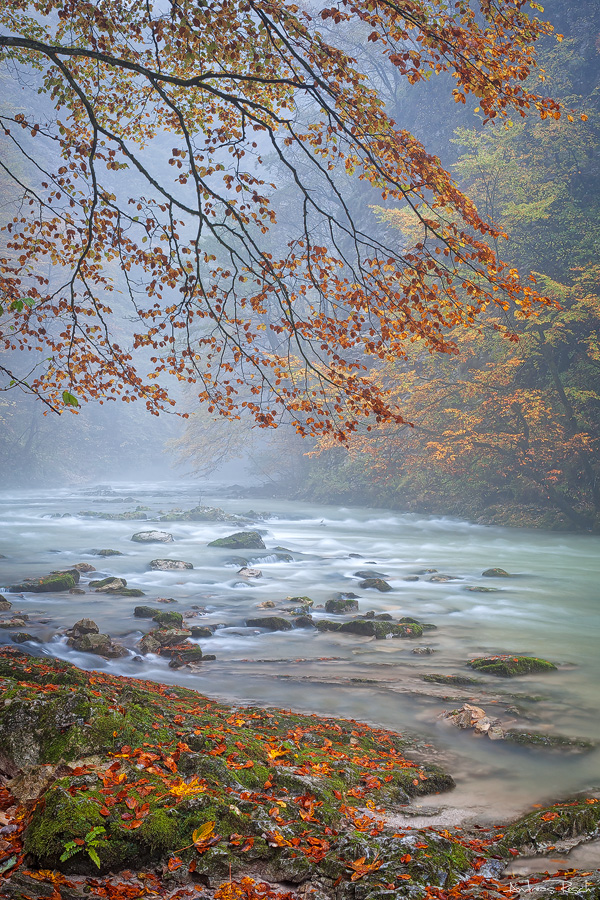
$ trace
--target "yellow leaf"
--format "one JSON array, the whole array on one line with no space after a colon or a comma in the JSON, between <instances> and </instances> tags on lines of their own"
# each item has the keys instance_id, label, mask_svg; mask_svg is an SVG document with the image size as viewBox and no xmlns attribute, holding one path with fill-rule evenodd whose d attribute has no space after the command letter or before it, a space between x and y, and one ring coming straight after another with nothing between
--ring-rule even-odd
<instances>
[{"instance_id":1,"label":"yellow leaf","mask_svg":"<svg viewBox=\"0 0 600 900\"><path fill-rule=\"evenodd\" d=\"M215 821L208 821L200 827L193 832L192 837L194 843L198 843L204 841L211 836L214 831Z\"/></svg>"}]
</instances>

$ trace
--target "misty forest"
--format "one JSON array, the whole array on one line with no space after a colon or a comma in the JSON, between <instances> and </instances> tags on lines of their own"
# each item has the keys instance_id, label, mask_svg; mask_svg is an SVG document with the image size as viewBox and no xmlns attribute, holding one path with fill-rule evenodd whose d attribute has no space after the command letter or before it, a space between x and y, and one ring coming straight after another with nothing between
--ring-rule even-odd
<instances>
[{"instance_id":1,"label":"misty forest","mask_svg":"<svg viewBox=\"0 0 600 900\"><path fill-rule=\"evenodd\" d=\"M600 2L591 0L355 0L0 0L0 900L189 900L501 900L600 897L600 611Z\"/></svg>"}]
</instances>

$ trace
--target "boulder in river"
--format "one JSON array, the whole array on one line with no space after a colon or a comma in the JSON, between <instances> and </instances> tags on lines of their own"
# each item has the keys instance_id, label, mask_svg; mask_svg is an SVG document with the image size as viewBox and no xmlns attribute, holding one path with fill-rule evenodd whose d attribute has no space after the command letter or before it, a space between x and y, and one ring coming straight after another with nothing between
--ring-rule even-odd
<instances>
[{"instance_id":1,"label":"boulder in river","mask_svg":"<svg viewBox=\"0 0 600 900\"><path fill-rule=\"evenodd\" d=\"M139 618L145 618L152 619L160 610L147 606L136 606L133 613L134 617Z\"/></svg>"},{"instance_id":2,"label":"boulder in river","mask_svg":"<svg viewBox=\"0 0 600 900\"><path fill-rule=\"evenodd\" d=\"M256 617L246 620L246 625L249 627L255 627L264 628L271 631L286 631L292 629L292 624L287 620L279 616L264 616L262 617Z\"/></svg>"},{"instance_id":3,"label":"boulder in river","mask_svg":"<svg viewBox=\"0 0 600 900\"><path fill-rule=\"evenodd\" d=\"M25 632L18 632L10 636L12 641L12 642L18 644L24 643L29 641L34 642L40 642L39 639L29 633Z\"/></svg>"},{"instance_id":4,"label":"boulder in river","mask_svg":"<svg viewBox=\"0 0 600 900\"><path fill-rule=\"evenodd\" d=\"M228 536L214 540L207 545L210 547L216 547L239 550L246 549L267 549L258 531L245 531L243 532L237 532Z\"/></svg>"},{"instance_id":5,"label":"boulder in river","mask_svg":"<svg viewBox=\"0 0 600 900\"><path fill-rule=\"evenodd\" d=\"M3 595L0 595L0 612L5 612L12 608L12 603L6 599Z\"/></svg>"},{"instance_id":6,"label":"boulder in river","mask_svg":"<svg viewBox=\"0 0 600 900\"><path fill-rule=\"evenodd\" d=\"M392 587L384 580L380 578L367 578L359 583L359 587L363 589L375 589L381 592L387 592L392 590Z\"/></svg>"},{"instance_id":7,"label":"boulder in river","mask_svg":"<svg viewBox=\"0 0 600 900\"><path fill-rule=\"evenodd\" d=\"M174 541L173 535L163 531L154 530L150 531L145 531L136 533L131 537L131 541L142 543L170 543Z\"/></svg>"},{"instance_id":8,"label":"boulder in river","mask_svg":"<svg viewBox=\"0 0 600 900\"><path fill-rule=\"evenodd\" d=\"M314 621L311 615L307 614L302 614L294 619L293 624L295 628L315 628L316 626Z\"/></svg>"},{"instance_id":9,"label":"boulder in river","mask_svg":"<svg viewBox=\"0 0 600 900\"><path fill-rule=\"evenodd\" d=\"M9 592L13 593L28 592L41 593L66 591L74 587L79 582L80 574L77 569L69 569L37 578L27 579L23 582L19 584L13 585L9 588Z\"/></svg>"},{"instance_id":10,"label":"boulder in river","mask_svg":"<svg viewBox=\"0 0 600 900\"><path fill-rule=\"evenodd\" d=\"M150 569L159 571L182 570L193 569L193 565L192 563L179 560L167 559L155 559L150 562L149 567Z\"/></svg>"},{"instance_id":11,"label":"boulder in river","mask_svg":"<svg viewBox=\"0 0 600 900\"><path fill-rule=\"evenodd\" d=\"M149 633L158 643L162 647L170 646L181 643L192 636L191 630L181 627L169 627L167 628L160 628Z\"/></svg>"},{"instance_id":12,"label":"boulder in river","mask_svg":"<svg viewBox=\"0 0 600 900\"><path fill-rule=\"evenodd\" d=\"M119 591L127 586L127 581L122 578L114 576L110 576L103 579L89 581L90 588L97 592L110 593Z\"/></svg>"},{"instance_id":13,"label":"boulder in river","mask_svg":"<svg viewBox=\"0 0 600 900\"><path fill-rule=\"evenodd\" d=\"M69 640L70 645L76 650L82 652L89 652L109 659L122 657L127 655L127 650L120 645L114 643L109 635L98 633L86 633L78 637L74 637Z\"/></svg>"},{"instance_id":14,"label":"boulder in river","mask_svg":"<svg viewBox=\"0 0 600 900\"><path fill-rule=\"evenodd\" d=\"M99 627L94 621L88 618L83 618L72 626L72 628L68 630L67 634L71 637L77 638L83 636L84 634L99 633Z\"/></svg>"},{"instance_id":15,"label":"boulder in river","mask_svg":"<svg viewBox=\"0 0 600 900\"><path fill-rule=\"evenodd\" d=\"M595 748L595 743L587 739L558 735L549 734L542 732L522 731L514 729L510 729L504 732L504 740L521 746L556 751L566 753L578 753L589 752Z\"/></svg>"},{"instance_id":16,"label":"boulder in river","mask_svg":"<svg viewBox=\"0 0 600 900\"><path fill-rule=\"evenodd\" d=\"M94 549L90 551L91 554L107 558L105 557L118 556L123 555L121 551L116 550L112 549Z\"/></svg>"},{"instance_id":17,"label":"boulder in river","mask_svg":"<svg viewBox=\"0 0 600 900\"><path fill-rule=\"evenodd\" d=\"M510 577L510 574L502 568L494 567L496 568L490 568L486 570L482 573L482 576L487 577Z\"/></svg>"},{"instance_id":18,"label":"boulder in river","mask_svg":"<svg viewBox=\"0 0 600 900\"><path fill-rule=\"evenodd\" d=\"M78 563L70 567L70 570L76 570L81 573L85 573L92 572L96 571L95 567L88 563L82 562L84 563Z\"/></svg>"},{"instance_id":19,"label":"boulder in river","mask_svg":"<svg viewBox=\"0 0 600 900\"><path fill-rule=\"evenodd\" d=\"M557 670L557 666L550 662L539 658L522 656L513 656L504 654L495 656L471 659L468 663L469 667L484 674L488 674L503 677L514 677Z\"/></svg>"},{"instance_id":20,"label":"boulder in river","mask_svg":"<svg viewBox=\"0 0 600 900\"><path fill-rule=\"evenodd\" d=\"M329 598L325 604L325 611L331 614L343 614L355 611L357 611L359 607L357 599L339 598Z\"/></svg>"},{"instance_id":21,"label":"boulder in river","mask_svg":"<svg viewBox=\"0 0 600 900\"><path fill-rule=\"evenodd\" d=\"M214 627L206 626L192 625L188 625L189 629L193 638L207 638L213 636Z\"/></svg>"},{"instance_id":22,"label":"boulder in river","mask_svg":"<svg viewBox=\"0 0 600 900\"><path fill-rule=\"evenodd\" d=\"M446 574L434 574L427 580L432 583L446 583L452 581L459 580L458 576L453 576Z\"/></svg>"}]
</instances>

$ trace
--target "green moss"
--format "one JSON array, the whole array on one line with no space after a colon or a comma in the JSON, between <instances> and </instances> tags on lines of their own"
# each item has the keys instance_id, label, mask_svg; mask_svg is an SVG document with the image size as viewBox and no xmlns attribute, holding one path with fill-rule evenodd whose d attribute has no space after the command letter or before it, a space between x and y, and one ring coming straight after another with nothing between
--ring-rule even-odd
<instances>
[{"instance_id":1,"label":"green moss","mask_svg":"<svg viewBox=\"0 0 600 900\"><path fill-rule=\"evenodd\" d=\"M100 811L101 804L95 798L73 797L66 791L69 786L69 779L61 779L45 794L45 804L36 806L31 823L26 832L24 845L26 850L42 867L51 866L58 866L66 843L76 838L82 839L95 826L103 826L105 823Z\"/></svg>"},{"instance_id":2,"label":"green moss","mask_svg":"<svg viewBox=\"0 0 600 900\"><path fill-rule=\"evenodd\" d=\"M550 671L558 669L554 664L540 658L520 656L500 655L491 657L477 658L469 661L468 666L483 673L504 677L513 677Z\"/></svg>"},{"instance_id":3,"label":"green moss","mask_svg":"<svg viewBox=\"0 0 600 900\"><path fill-rule=\"evenodd\" d=\"M457 686L468 685L472 685L480 683L477 679L474 679L467 676L452 674L454 675L445 675L432 673L421 676L423 681L440 684Z\"/></svg>"},{"instance_id":4,"label":"green moss","mask_svg":"<svg viewBox=\"0 0 600 900\"><path fill-rule=\"evenodd\" d=\"M157 809L145 818L142 826L132 833L136 842L142 845L153 857L159 857L175 849L181 837L176 819L176 811L169 812L163 809Z\"/></svg>"}]
</instances>

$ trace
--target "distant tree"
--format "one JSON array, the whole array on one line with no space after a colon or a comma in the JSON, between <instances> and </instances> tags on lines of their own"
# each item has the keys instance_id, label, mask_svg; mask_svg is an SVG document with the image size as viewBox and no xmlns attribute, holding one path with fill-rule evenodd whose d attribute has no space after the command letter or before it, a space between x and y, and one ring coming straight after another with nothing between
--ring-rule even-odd
<instances>
[{"instance_id":1,"label":"distant tree","mask_svg":"<svg viewBox=\"0 0 600 900\"><path fill-rule=\"evenodd\" d=\"M496 257L491 244L502 232L479 214L435 157L389 118L377 93L367 85L359 64L319 31L320 22L341 30L360 22L387 67L413 84L445 71L455 79L454 101L477 100L484 120L507 118L533 108L542 117L560 117L559 104L529 88L536 39L553 31L523 0L430 0L347 0L313 14L281 0L92 0L15 0L0 9L0 50L14 108L2 113L2 179L10 185L11 211L4 225L0 264L1 329L5 386L20 385L57 410L94 398L142 399L155 412L174 405L170 384L194 383L208 410L231 417L248 411L260 426L275 426L284 414L301 433L329 432L343 440L365 416L376 422L403 420L395 402L370 374L370 361L403 357L412 341L430 351L453 352L448 330L471 324L488 304L529 312L539 295ZM412 214L422 234L410 248L376 238L353 216L351 199L333 175L340 168ZM265 161L267 156L292 175L297 231L277 253L268 235L278 228L278 196Z\"/></svg>"}]
</instances>

